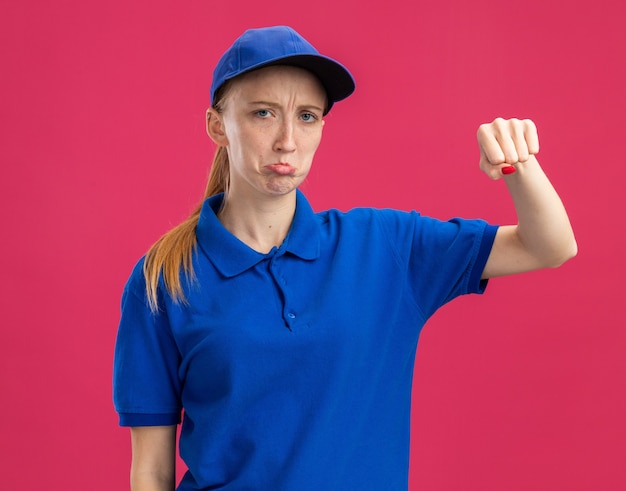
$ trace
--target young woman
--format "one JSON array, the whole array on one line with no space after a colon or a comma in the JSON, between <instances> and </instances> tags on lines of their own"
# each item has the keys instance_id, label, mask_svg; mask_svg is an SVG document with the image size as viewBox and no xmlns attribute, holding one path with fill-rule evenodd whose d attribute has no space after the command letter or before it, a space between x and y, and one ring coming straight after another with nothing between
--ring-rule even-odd
<instances>
[{"instance_id":1,"label":"young woman","mask_svg":"<svg viewBox=\"0 0 626 491\"><path fill-rule=\"evenodd\" d=\"M189 219L162 237L136 266L125 288L115 358L114 395L121 425L131 427L132 451L131 486L133 490L174 490L176 425L183 420L179 451L189 469L179 485L179 490L407 490L408 474L410 402L415 351L421 327L439 307L460 294L483 292L488 278L559 265L576 254L576 244L565 209L535 157L539 147L536 129L530 120L498 120L480 127L478 134L482 170L495 180L504 176L518 215L518 225L496 227L479 220L439 221L411 212L365 209L314 213L298 187L310 171L328 110L355 89L352 77L340 63L321 55L290 27L274 27L247 31L225 53L215 69L207 118L207 133L218 146L205 198Z\"/></svg>"}]
</instances>

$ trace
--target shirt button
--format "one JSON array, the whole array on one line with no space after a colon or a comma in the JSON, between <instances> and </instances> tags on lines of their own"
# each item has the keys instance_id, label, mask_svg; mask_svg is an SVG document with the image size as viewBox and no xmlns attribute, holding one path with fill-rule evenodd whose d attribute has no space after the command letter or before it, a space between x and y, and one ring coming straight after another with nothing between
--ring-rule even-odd
<instances>
[{"instance_id":1,"label":"shirt button","mask_svg":"<svg viewBox=\"0 0 626 491\"><path fill-rule=\"evenodd\" d=\"M297 316L293 313L291 312L286 315L291 319L295 319L296 317Z\"/></svg>"}]
</instances>

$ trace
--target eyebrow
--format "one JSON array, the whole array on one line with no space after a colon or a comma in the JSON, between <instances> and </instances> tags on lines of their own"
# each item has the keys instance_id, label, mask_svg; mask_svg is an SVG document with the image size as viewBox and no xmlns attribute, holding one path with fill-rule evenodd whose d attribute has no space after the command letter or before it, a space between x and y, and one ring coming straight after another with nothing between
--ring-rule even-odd
<instances>
[{"instance_id":1,"label":"eyebrow","mask_svg":"<svg viewBox=\"0 0 626 491\"><path fill-rule=\"evenodd\" d=\"M273 108L276 108L280 106L280 104L262 100L252 101L248 102L248 105L265 106ZM304 104L297 107L300 109L316 110L322 112L324 111L324 109L314 104Z\"/></svg>"}]
</instances>

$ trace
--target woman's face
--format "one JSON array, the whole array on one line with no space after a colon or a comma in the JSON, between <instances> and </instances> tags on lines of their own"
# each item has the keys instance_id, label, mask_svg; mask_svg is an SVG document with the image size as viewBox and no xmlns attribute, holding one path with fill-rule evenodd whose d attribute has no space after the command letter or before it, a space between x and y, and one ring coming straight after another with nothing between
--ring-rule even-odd
<instances>
[{"instance_id":1,"label":"woman's face","mask_svg":"<svg viewBox=\"0 0 626 491\"><path fill-rule=\"evenodd\" d=\"M311 167L312 161L321 139L323 123L322 117L326 103L326 93L318 79L306 70L288 66L275 66L257 70L233 81L228 89L223 102L223 110L220 114L211 109L210 134L217 144L227 148L230 166L229 198L243 194L251 197L258 195L284 195L295 190L306 177Z\"/></svg>"}]
</instances>

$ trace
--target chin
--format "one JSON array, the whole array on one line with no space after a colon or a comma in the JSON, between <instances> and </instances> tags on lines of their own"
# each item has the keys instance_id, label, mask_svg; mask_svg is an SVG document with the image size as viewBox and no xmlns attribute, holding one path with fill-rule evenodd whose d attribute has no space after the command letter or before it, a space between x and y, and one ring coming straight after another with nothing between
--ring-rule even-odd
<instances>
[{"instance_id":1,"label":"chin","mask_svg":"<svg viewBox=\"0 0 626 491\"><path fill-rule=\"evenodd\" d=\"M285 195L295 191L302 182L301 178L297 180L290 178L288 179L273 179L265 184L265 188L268 193L275 195Z\"/></svg>"}]
</instances>

